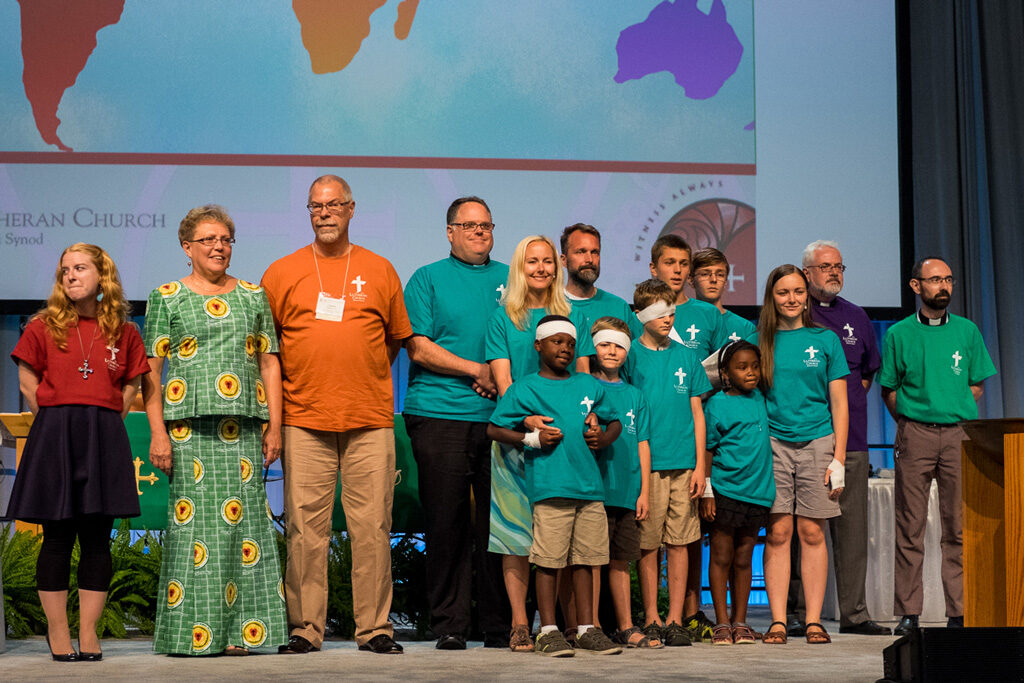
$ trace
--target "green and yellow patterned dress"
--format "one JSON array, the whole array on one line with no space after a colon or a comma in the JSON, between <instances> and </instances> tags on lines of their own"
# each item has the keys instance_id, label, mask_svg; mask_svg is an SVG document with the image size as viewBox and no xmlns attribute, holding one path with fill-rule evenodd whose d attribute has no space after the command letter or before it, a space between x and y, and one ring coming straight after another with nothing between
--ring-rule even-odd
<instances>
[{"instance_id":1,"label":"green and yellow patterned dress","mask_svg":"<svg viewBox=\"0 0 1024 683\"><path fill-rule=\"evenodd\" d=\"M261 446L262 425L269 417L267 397L258 366L258 352L278 352L271 312L263 288L240 280L231 292L214 296L197 295L177 280L161 286L150 294L145 321L146 355L166 358L168 369L164 393L164 416L172 442L173 460L167 529L165 536L154 644L156 653L200 655L219 653L229 646L264 649L288 642L283 587L274 531L261 474L262 461Z\"/></svg>"}]
</instances>

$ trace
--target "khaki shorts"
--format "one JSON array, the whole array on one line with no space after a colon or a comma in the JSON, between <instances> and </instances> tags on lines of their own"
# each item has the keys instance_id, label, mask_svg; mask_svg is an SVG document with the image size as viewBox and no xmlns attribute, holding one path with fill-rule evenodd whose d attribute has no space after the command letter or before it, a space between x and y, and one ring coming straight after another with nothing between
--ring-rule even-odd
<instances>
[{"instance_id":1,"label":"khaki shorts","mask_svg":"<svg viewBox=\"0 0 1024 683\"><path fill-rule=\"evenodd\" d=\"M662 544L675 545L686 545L700 539L701 535L697 501L690 499L689 490L693 469L676 469L652 472L650 477L649 498L649 514L646 520L640 521L640 546L643 551L659 548Z\"/></svg>"},{"instance_id":2,"label":"khaki shorts","mask_svg":"<svg viewBox=\"0 0 1024 683\"><path fill-rule=\"evenodd\" d=\"M544 568L557 569L572 565L600 566L608 563L608 526L603 503L599 501L590 501L560 498L553 498L538 502L533 507L533 539L529 557L529 562Z\"/></svg>"},{"instance_id":3,"label":"khaki shorts","mask_svg":"<svg viewBox=\"0 0 1024 683\"><path fill-rule=\"evenodd\" d=\"M790 442L771 437L776 495L770 513L794 514L813 519L826 519L841 516L839 501L829 499L829 488L825 481L825 474L834 454L834 435L830 434L810 441Z\"/></svg>"}]
</instances>

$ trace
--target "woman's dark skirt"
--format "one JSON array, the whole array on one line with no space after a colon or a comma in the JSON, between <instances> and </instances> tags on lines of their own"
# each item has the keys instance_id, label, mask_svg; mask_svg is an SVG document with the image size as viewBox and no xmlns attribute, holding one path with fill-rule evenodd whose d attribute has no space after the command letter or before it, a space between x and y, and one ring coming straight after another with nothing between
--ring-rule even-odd
<instances>
[{"instance_id":1,"label":"woman's dark skirt","mask_svg":"<svg viewBox=\"0 0 1024 683\"><path fill-rule=\"evenodd\" d=\"M140 510L130 445L122 416L109 408L84 405L61 405L40 408L33 422L17 472L9 504L4 519L15 519L35 523L75 518L87 515L98 515L121 518L139 516Z\"/></svg>"}]
</instances>

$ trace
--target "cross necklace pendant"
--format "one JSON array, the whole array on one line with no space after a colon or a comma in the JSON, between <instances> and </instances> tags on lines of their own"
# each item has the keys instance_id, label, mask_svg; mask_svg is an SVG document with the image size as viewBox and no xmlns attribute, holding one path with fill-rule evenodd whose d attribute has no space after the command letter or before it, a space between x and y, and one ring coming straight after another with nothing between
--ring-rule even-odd
<instances>
[{"instance_id":1,"label":"cross necklace pendant","mask_svg":"<svg viewBox=\"0 0 1024 683\"><path fill-rule=\"evenodd\" d=\"M95 333L93 334L88 354L84 348L84 344L81 336L80 327L76 324L76 330L81 349L83 356L82 366L78 367L77 371L82 373L83 380L87 380L94 371L95 370L89 367L89 357L91 354L95 340Z\"/></svg>"}]
</instances>

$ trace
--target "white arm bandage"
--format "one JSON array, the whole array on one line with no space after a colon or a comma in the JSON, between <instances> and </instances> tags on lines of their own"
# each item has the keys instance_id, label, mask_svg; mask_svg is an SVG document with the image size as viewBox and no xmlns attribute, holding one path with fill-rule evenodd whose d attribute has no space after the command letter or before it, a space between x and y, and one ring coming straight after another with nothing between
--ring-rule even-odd
<instances>
[{"instance_id":1,"label":"white arm bandage","mask_svg":"<svg viewBox=\"0 0 1024 683\"><path fill-rule=\"evenodd\" d=\"M706 487L704 492L702 496L704 498L714 498L714 493L713 491L710 477L706 479Z\"/></svg>"},{"instance_id":2,"label":"white arm bandage","mask_svg":"<svg viewBox=\"0 0 1024 683\"><path fill-rule=\"evenodd\" d=\"M536 429L525 434L523 438L523 446L530 448L537 449L541 449L540 434L540 429Z\"/></svg>"}]
</instances>

